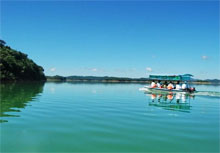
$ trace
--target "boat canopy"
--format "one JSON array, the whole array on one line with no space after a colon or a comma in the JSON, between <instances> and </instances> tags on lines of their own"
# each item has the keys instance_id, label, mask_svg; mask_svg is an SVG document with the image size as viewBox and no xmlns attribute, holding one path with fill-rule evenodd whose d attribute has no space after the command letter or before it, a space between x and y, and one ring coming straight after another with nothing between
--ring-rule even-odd
<instances>
[{"instance_id":1,"label":"boat canopy","mask_svg":"<svg viewBox=\"0 0 220 153\"><path fill-rule=\"evenodd\" d=\"M185 74L183 75L149 75L149 79L154 80L159 80L174 81L189 81L193 78L190 78L194 76L190 74Z\"/></svg>"}]
</instances>

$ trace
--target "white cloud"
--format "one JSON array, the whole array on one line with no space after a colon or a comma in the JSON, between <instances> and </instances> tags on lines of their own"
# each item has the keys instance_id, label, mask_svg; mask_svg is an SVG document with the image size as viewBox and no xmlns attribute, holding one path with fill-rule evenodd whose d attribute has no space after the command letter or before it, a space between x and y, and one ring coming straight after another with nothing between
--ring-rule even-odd
<instances>
[{"instance_id":1,"label":"white cloud","mask_svg":"<svg viewBox=\"0 0 220 153\"><path fill-rule=\"evenodd\" d=\"M91 71L95 72L99 70L97 68L93 68L92 67Z\"/></svg>"},{"instance_id":2,"label":"white cloud","mask_svg":"<svg viewBox=\"0 0 220 153\"><path fill-rule=\"evenodd\" d=\"M52 72L55 72L56 70L56 68L54 67L52 68L50 68L51 73Z\"/></svg>"},{"instance_id":3,"label":"white cloud","mask_svg":"<svg viewBox=\"0 0 220 153\"><path fill-rule=\"evenodd\" d=\"M152 68L148 67L146 69L147 72L152 72Z\"/></svg>"},{"instance_id":4,"label":"white cloud","mask_svg":"<svg viewBox=\"0 0 220 153\"><path fill-rule=\"evenodd\" d=\"M200 57L204 60L207 60L208 58L209 57L204 55Z\"/></svg>"}]
</instances>

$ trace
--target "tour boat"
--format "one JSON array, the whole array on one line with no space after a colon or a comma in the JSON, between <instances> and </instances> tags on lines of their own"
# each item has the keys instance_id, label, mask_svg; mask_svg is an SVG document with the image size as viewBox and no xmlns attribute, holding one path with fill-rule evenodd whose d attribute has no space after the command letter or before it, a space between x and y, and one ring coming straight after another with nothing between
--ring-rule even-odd
<instances>
[{"instance_id":1,"label":"tour boat","mask_svg":"<svg viewBox=\"0 0 220 153\"><path fill-rule=\"evenodd\" d=\"M193 75L189 74L185 74L183 75L151 75L150 74L149 79L153 81L153 80L156 81L165 81L178 82L176 81L187 82L189 85L190 80ZM186 89L182 90L184 89L174 89L160 88L156 87L152 88L151 86L144 86L144 87L139 89L139 90L153 92L175 92L190 93L195 92L195 88L190 88L190 87Z\"/></svg>"},{"instance_id":2,"label":"tour boat","mask_svg":"<svg viewBox=\"0 0 220 153\"><path fill-rule=\"evenodd\" d=\"M165 88L152 88L149 86L144 86L144 87L139 89L139 90L151 92L175 92L188 93L192 91L185 90L179 89L181 90L174 89L170 89L172 90Z\"/></svg>"}]
</instances>

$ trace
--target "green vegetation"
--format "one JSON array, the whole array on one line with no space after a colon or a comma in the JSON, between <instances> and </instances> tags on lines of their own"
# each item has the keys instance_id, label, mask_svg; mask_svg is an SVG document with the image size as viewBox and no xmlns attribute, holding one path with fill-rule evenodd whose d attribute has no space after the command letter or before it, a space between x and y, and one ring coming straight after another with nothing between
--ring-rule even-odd
<instances>
[{"instance_id":1,"label":"green vegetation","mask_svg":"<svg viewBox=\"0 0 220 153\"><path fill-rule=\"evenodd\" d=\"M46 80L46 78L43 72L45 70L40 66L39 66L30 59L27 56L27 55L19 51L14 50L9 47L10 46L5 46L6 43L2 40L0 40L0 80L3 81L7 81L26 80Z\"/></svg>"},{"instance_id":2,"label":"green vegetation","mask_svg":"<svg viewBox=\"0 0 220 153\"><path fill-rule=\"evenodd\" d=\"M106 76L102 77L96 76L66 76L68 77L61 76L55 75L57 76L47 76L47 81L64 82L64 81L69 82L96 82L113 83L149 83L152 81L148 78L134 78L116 77L110 77ZM220 80L215 79L213 80L192 80L191 83L196 84L220 84Z\"/></svg>"},{"instance_id":3,"label":"green vegetation","mask_svg":"<svg viewBox=\"0 0 220 153\"><path fill-rule=\"evenodd\" d=\"M149 82L149 79L147 78L133 78L117 77L110 77L106 76L102 77L94 76L70 76L66 77L55 75L57 76L47 76L47 81L59 81L76 82L101 82L118 83L116 82L125 83L137 83L135 82L141 83L145 83Z\"/></svg>"},{"instance_id":4,"label":"green vegetation","mask_svg":"<svg viewBox=\"0 0 220 153\"><path fill-rule=\"evenodd\" d=\"M55 75L57 76L47 76L47 81L66 81L66 78L61 76Z\"/></svg>"}]
</instances>

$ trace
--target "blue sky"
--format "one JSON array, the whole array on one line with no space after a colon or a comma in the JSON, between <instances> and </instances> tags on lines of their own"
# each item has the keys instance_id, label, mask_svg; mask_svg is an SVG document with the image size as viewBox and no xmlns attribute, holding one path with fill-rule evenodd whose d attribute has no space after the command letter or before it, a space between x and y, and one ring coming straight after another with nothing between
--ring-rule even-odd
<instances>
[{"instance_id":1,"label":"blue sky","mask_svg":"<svg viewBox=\"0 0 220 153\"><path fill-rule=\"evenodd\" d=\"M62 76L77 75L112 76L135 77L148 77L149 74L178 74L191 73L197 78L205 79L208 78L220 78L220 68L219 61L220 57L219 48L219 2L217 1L151 1L120 1L122 2L110 1L106 2L102 1L33 1L29 2L21 1L3 1L1 4L1 39L5 40L12 48L19 50L25 53L38 64L44 67L46 75L64 75Z\"/></svg>"}]
</instances>

